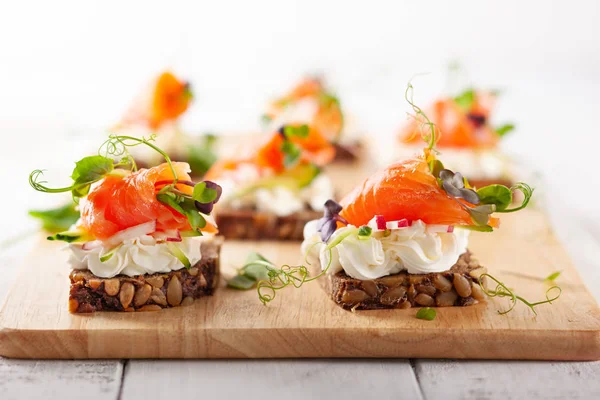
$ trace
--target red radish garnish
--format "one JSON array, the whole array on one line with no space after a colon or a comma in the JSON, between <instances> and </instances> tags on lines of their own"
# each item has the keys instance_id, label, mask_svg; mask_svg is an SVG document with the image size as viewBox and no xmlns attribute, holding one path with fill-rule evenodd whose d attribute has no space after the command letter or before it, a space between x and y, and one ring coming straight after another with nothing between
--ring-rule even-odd
<instances>
[{"instance_id":1,"label":"red radish garnish","mask_svg":"<svg viewBox=\"0 0 600 400\"><path fill-rule=\"evenodd\" d=\"M376 215L375 217L375 221L378 230L386 230L387 228L386 222L385 218L381 215Z\"/></svg>"},{"instance_id":2,"label":"red radish garnish","mask_svg":"<svg viewBox=\"0 0 600 400\"><path fill-rule=\"evenodd\" d=\"M398 223L398 228L402 228L410 226L410 224L408 220L407 219L403 219L396 222Z\"/></svg>"},{"instance_id":3,"label":"red radish garnish","mask_svg":"<svg viewBox=\"0 0 600 400\"><path fill-rule=\"evenodd\" d=\"M447 229L447 233L453 233L454 229L454 226L450 225L449 225Z\"/></svg>"},{"instance_id":4,"label":"red radish garnish","mask_svg":"<svg viewBox=\"0 0 600 400\"><path fill-rule=\"evenodd\" d=\"M174 236L168 237L166 240L169 242L181 242L182 240L182 238L179 232L180 231L175 231L176 235Z\"/></svg>"},{"instance_id":5,"label":"red radish garnish","mask_svg":"<svg viewBox=\"0 0 600 400\"><path fill-rule=\"evenodd\" d=\"M99 247L102 246L102 241L98 240L94 240L94 241L85 242L82 246L82 250L91 250Z\"/></svg>"},{"instance_id":6,"label":"red radish garnish","mask_svg":"<svg viewBox=\"0 0 600 400\"><path fill-rule=\"evenodd\" d=\"M124 242L124 241L133 239L156 232L156 221L150 221L145 223L128 228L120 231L103 242L106 248L111 248Z\"/></svg>"}]
</instances>

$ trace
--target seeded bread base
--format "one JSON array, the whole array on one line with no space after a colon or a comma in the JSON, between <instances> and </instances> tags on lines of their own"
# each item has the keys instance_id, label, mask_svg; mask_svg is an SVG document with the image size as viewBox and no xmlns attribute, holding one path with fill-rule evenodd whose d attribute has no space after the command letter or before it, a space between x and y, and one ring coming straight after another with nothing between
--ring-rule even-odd
<instances>
[{"instance_id":1,"label":"seeded bread base","mask_svg":"<svg viewBox=\"0 0 600 400\"><path fill-rule=\"evenodd\" d=\"M402 309L425 306L432 307L457 306L466 306L476 304L486 298L479 284L481 274L486 273L487 269L481 265L468 251L461 255L456 264L449 270L441 273L419 274L411 274L404 272L371 280L361 280L350 277L343 271L333 275L326 275L321 281L325 290L336 304L346 309L357 310L392 309L397 308Z\"/></svg>"},{"instance_id":2,"label":"seeded bread base","mask_svg":"<svg viewBox=\"0 0 600 400\"><path fill-rule=\"evenodd\" d=\"M278 216L272 213L258 211L247 209L236 210L232 209L219 209L215 217L216 222L219 227L219 233L227 239L242 240L269 240L292 241L299 241L303 240L303 233L304 227L308 222L322 217L322 212L307 210L295 213L288 216Z\"/></svg>"},{"instance_id":3,"label":"seeded bread base","mask_svg":"<svg viewBox=\"0 0 600 400\"><path fill-rule=\"evenodd\" d=\"M88 270L72 270L69 276L71 283L69 297L69 312L74 313L89 313L99 311L115 311L119 312L146 311L158 311L165 308L190 305L198 298L205 296L212 295L219 282L220 274L220 249L223 241L221 236L201 244L202 259L188 270L184 268L166 273L147 274L131 277L124 275L118 275L112 278L101 278L96 276Z\"/></svg>"}]
</instances>

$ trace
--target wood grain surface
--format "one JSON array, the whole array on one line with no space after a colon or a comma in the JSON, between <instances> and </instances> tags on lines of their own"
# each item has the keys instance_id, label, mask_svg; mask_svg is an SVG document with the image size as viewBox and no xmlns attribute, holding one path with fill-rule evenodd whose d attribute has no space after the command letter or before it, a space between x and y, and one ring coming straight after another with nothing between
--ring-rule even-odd
<instances>
[{"instance_id":1,"label":"wood grain surface","mask_svg":"<svg viewBox=\"0 0 600 400\"><path fill-rule=\"evenodd\" d=\"M562 270L559 282L563 290L561 298L552 305L541 306L537 317L526 307L519 303L509 315L498 315L497 311L507 306L507 299L495 299L472 307L439 309L435 321L416 320L415 309L350 313L336 306L315 282L299 289L289 288L278 293L276 299L266 307L259 302L255 291L241 292L221 287L214 296L197 302L193 306L152 313L98 313L94 315L72 315L67 312L68 269L65 263L67 254L54 243L41 242L27 260L43 260L47 267L34 273L26 266L22 268L0 314L0 354L7 357L30 358L293 358L316 357L385 357L591 360L600 358L600 312L595 301L587 291L564 251L551 232L543 213L532 210L516 215L506 215L502 228L493 234L473 233L470 247L488 270L531 301L543 299L548 286L542 279L554 271ZM223 250L223 266L228 269L240 265L249 251L257 250L278 263L294 263L302 261L298 244L275 244L268 242L227 242Z\"/></svg>"}]
</instances>

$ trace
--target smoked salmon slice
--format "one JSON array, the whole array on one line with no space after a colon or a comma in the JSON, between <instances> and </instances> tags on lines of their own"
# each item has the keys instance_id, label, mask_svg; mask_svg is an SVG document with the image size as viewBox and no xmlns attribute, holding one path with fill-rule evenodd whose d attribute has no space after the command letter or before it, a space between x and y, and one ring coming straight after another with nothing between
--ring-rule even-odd
<instances>
[{"instance_id":1,"label":"smoked salmon slice","mask_svg":"<svg viewBox=\"0 0 600 400\"><path fill-rule=\"evenodd\" d=\"M162 231L174 229L179 230L190 230L191 226L185 216L158 201L156 195L164 181L172 181L174 177L168 164L164 163L158 166L148 169L141 169L126 176L118 175L108 175L101 180L93 184L87 197L80 201L81 217L80 226L99 240L105 240L120 231L150 221L156 221L156 229ZM173 164L179 181L190 181L190 169L187 163L177 162ZM177 184L177 189L187 194L191 194L193 190L190 186L183 184ZM214 232L216 227L208 224L203 231Z\"/></svg>"},{"instance_id":2,"label":"smoked salmon slice","mask_svg":"<svg viewBox=\"0 0 600 400\"><path fill-rule=\"evenodd\" d=\"M436 135L438 139L436 145L440 148L492 148L498 145L499 136L494 129L484 122L488 120L493 103L493 95L484 93L475 95L475 100L467 112L460 107L453 98L449 98L436 101L427 113L431 120L436 126ZM421 134L421 123L413 119L403 130L400 135L403 142L413 144L422 143Z\"/></svg>"},{"instance_id":3,"label":"smoked salmon slice","mask_svg":"<svg viewBox=\"0 0 600 400\"><path fill-rule=\"evenodd\" d=\"M179 79L172 72L163 72L150 84L148 88L135 99L120 123L116 128L138 124L147 126L151 129L158 129L166 123L175 121L180 116L188 109L193 97L190 88L189 83Z\"/></svg>"},{"instance_id":4,"label":"smoked salmon slice","mask_svg":"<svg viewBox=\"0 0 600 400\"><path fill-rule=\"evenodd\" d=\"M428 164L423 157L417 157L393 164L371 176L346 196L341 202L343 208L340 215L353 225L358 226L366 225L375 215L381 215L388 221L392 221L404 219L413 220L421 220L427 224L474 226L470 214L461 205L459 201L466 205L471 205L461 200L451 198L439 185L436 179L430 171ZM495 218L490 218L489 226L497 226L499 221Z\"/></svg>"}]
</instances>

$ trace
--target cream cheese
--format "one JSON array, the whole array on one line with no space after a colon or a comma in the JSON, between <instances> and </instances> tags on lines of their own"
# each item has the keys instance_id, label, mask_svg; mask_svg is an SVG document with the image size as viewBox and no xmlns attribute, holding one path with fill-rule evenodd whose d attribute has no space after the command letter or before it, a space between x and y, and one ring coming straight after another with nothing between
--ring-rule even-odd
<instances>
[{"instance_id":1,"label":"cream cheese","mask_svg":"<svg viewBox=\"0 0 600 400\"><path fill-rule=\"evenodd\" d=\"M459 257L467 250L469 231L459 228L449 232L448 226L428 225L419 220L413 222L411 226L386 230L374 230L369 237L358 236L358 229L351 225L339 229L330 237L329 244L344 235L343 240L329 251L317 231L317 221L311 221L305 226L302 250L309 260L319 260L322 268L329 274L334 274L343 270L351 277L363 280L374 279L404 271L413 274L421 274L448 271L457 261Z\"/></svg>"},{"instance_id":2,"label":"cream cheese","mask_svg":"<svg viewBox=\"0 0 600 400\"><path fill-rule=\"evenodd\" d=\"M73 243L68 246L71 252L69 263L73 269L87 269L95 275L102 278L110 278L120 274L130 276L158 273L166 273L184 268L183 264L170 250L168 245L175 245L182 251L193 265L201 260L201 241L204 237L196 237L182 238L182 242L158 242L153 236L143 235L137 238L126 240L120 245L112 249L108 249L101 245L88 250L84 249L84 243ZM103 257L107 258L102 262ZM108 257L111 252L112 256Z\"/></svg>"}]
</instances>

